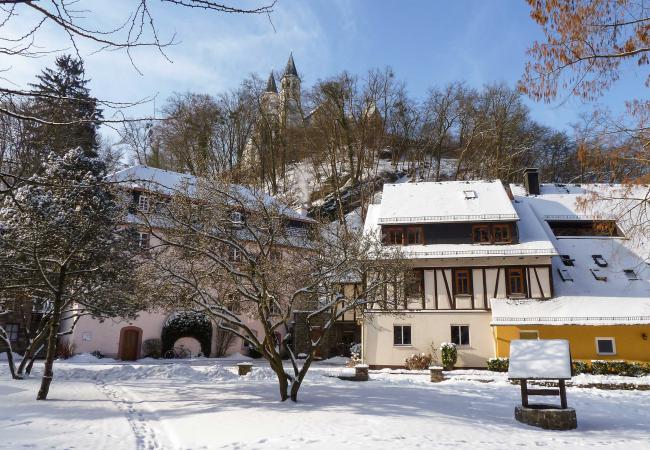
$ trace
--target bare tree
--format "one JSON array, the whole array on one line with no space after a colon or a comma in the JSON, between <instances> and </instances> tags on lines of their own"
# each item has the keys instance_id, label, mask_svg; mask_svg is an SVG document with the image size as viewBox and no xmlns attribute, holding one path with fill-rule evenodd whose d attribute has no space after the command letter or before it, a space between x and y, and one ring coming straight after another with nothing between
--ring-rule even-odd
<instances>
[{"instance_id":1,"label":"bare tree","mask_svg":"<svg viewBox=\"0 0 650 450\"><path fill-rule=\"evenodd\" d=\"M150 225L152 235L159 241L145 270L144 290L168 307L190 309L207 314L219 328L233 333L259 352L268 361L278 380L281 400L297 400L298 391L325 335L346 310L363 308L376 302L383 292L384 280L369 273L402 273L401 260L388 253L378 244L339 227L303 220L278 201L264 194L216 180L199 180L195 185L165 201L159 213L143 217ZM306 317L309 330L321 330L318 335L312 334L307 358L301 363L290 347L292 314L298 309L314 311ZM341 296L337 287L341 280L352 272L365 282L356 299L347 300ZM281 345L288 352L291 367L288 371L283 365ZM251 324L251 319L261 325L263 332L259 336ZM370 254L387 256L383 262L371 261ZM279 343L278 334L285 338Z\"/></svg>"}]
</instances>

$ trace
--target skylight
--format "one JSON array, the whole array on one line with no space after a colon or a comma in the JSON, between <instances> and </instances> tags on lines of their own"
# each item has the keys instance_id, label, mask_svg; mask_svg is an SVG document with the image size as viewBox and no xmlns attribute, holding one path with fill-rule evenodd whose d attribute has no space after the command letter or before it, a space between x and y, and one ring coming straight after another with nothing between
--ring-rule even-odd
<instances>
[{"instance_id":1,"label":"skylight","mask_svg":"<svg viewBox=\"0 0 650 450\"><path fill-rule=\"evenodd\" d=\"M596 265L597 265L600 267L607 267L608 265L607 261L605 259L602 255L598 254L594 254L596 255L592 255L592 257Z\"/></svg>"},{"instance_id":2,"label":"skylight","mask_svg":"<svg viewBox=\"0 0 650 450\"><path fill-rule=\"evenodd\" d=\"M559 274L563 282L564 281L573 281L573 278L570 273L567 269L559 268L561 269L558 269Z\"/></svg>"},{"instance_id":3,"label":"skylight","mask_svg":"<svg viewBox=\"0 0 650 450\"><path fill-rule=\"evenodd\" d=\"M464 190L463 192L466 200L467 199L473 199L477 198L477 194L476 191L472 190Z\"/></svg>"},{"instance_id":4,"label":"skylight","mask_svg":"<svg viewBox=\"0 0 650 450\"><path fill-rule=\"evenodd\" d=\"M574 261L576 261L569 256L571 255L560 255L562 261L565 266L574 266Z\"/></svg>"},{"instance_id":5,"label":"skylight","mask_svg":"<svg viewBox=\"0 0 650 450\"><path fill-rule=\"evenodd\" d=\"M636 272L632 269L625 269L624 272L628 280L639 280L639 278Z\"/></svg>"},{"instance_id":6,"label":"skylight","mask_svg":"<svg viewBox=\"0 0 650 450\"><path fill-rule=\"evenodd\" d=\"M599 269L590 269L591 272L595 279L601 281L607 281L607 276L603 274L603 272Z\"/></svg>"}]
</instances>

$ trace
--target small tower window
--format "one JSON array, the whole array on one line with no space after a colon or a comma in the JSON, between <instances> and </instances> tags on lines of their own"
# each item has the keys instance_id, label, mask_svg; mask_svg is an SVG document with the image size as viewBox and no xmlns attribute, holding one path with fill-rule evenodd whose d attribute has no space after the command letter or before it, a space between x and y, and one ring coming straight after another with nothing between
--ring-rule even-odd
<instances>
[{"instance_id":1,"label":"small tower window","mask_svg":"<svg viewBox=\"0 0 650 450\"><path fill-rule=\"evenodd\" d=\"M596 255L592 255L592 257L596 265L597 265L600 267L607 267L608 265L607 261L605 259L602 255L598 254Z\"/></svg>"}]
</instances>

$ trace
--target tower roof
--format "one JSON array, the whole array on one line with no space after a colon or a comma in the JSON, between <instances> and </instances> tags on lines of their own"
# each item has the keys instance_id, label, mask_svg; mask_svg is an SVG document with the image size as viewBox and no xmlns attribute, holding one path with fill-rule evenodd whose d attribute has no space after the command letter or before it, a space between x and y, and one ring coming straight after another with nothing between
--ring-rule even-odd
<instances>
[{"instance_id":1,"label":"tower roof","mask_svg":"<svg viewBox=\"0 0 650 450\"><path fill-rule=\"evenodd\" d=\"M284 76L290 75L298 77L298 74L295 65L292 53L290 55L285 69Z\"/></svg>"},{"instance_id":2,"label":"tower roof","mask_svg":"<svg viewBox=\"0 0 650 450\"><path fill-rule=\"evenodd\" d=\"M278 93L278 92L273 72L271 72L268 79L265 92L267 92Z\"/></svg>"}]
</instances>

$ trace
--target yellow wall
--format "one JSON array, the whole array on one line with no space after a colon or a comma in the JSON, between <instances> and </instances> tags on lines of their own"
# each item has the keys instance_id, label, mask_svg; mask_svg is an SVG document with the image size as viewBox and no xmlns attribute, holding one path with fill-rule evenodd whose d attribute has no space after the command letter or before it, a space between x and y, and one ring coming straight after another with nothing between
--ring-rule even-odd
<instances>
[{"instance_id":1,"label":"yellow wall","mask_svg":"<svg viewBox=\"0 0 650 450\"><path fill-rule=\"evenodd\" d=\"M573 360L589 360L593 359L606 360L612 359L619 360L650 361L650 325L610 326L500 326L494 327L496 353L497 357L509 357L510 340L519 339L519 330L538 330L540 339L569 339L571 351ZM612 337L615 339L616 355L599 355L596 351L595 337ZM647 339L641 338L644 332Z\"/></svg>"}]
</instances>

